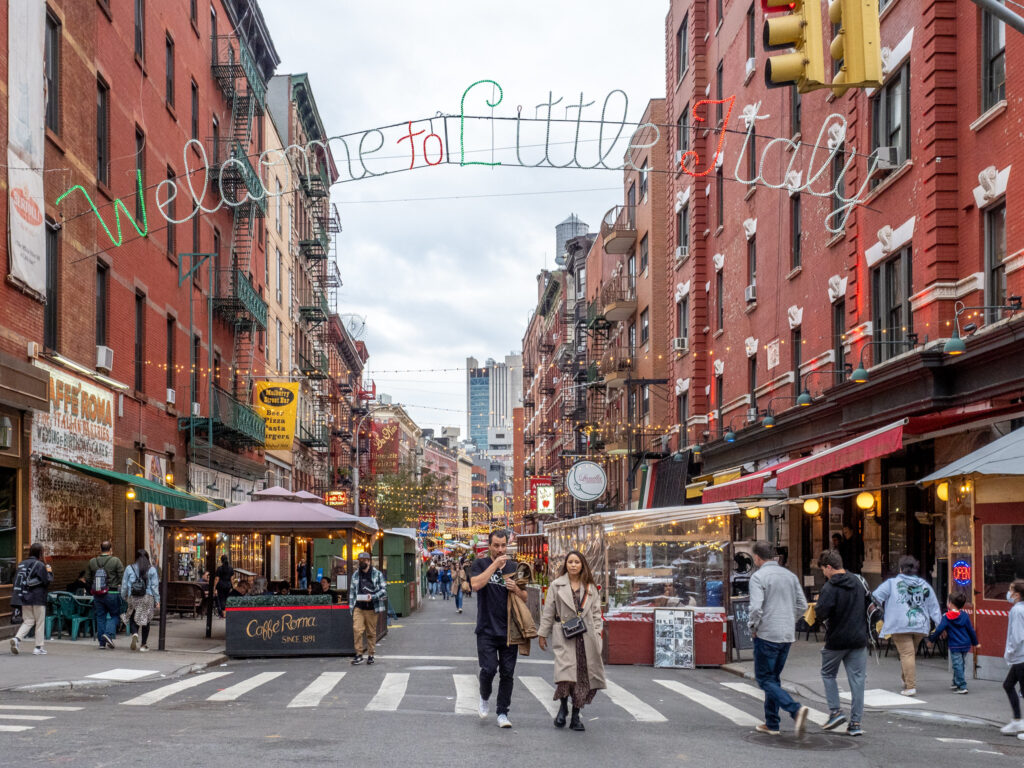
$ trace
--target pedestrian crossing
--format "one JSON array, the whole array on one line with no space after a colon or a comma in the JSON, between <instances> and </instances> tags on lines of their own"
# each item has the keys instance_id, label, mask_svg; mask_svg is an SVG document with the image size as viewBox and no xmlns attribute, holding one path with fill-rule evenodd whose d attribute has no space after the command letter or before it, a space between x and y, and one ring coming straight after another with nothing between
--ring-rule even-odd
<instances>
[{"instance_id":1,"label":"pedestrian crossing","mask_svg":"<svg viewBox=\"0 0 1024 768\"><path fill-rule=\"evenodd\" d=\"M39 725L48 724L48 722L57 718L60 713L80 711L83 707L67 706L52 706L0 704L0 733L18 733L32 730Z\"/></svg>"}]
</instances>

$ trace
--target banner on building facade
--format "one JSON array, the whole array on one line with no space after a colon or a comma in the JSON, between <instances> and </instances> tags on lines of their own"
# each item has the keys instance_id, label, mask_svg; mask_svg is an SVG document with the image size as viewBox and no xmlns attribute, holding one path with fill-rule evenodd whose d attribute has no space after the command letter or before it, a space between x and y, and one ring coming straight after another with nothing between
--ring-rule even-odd
<instances>
[{"instance_id":1,"label":"banner on building facade","mask_svg":"<svg viewBox=\"0 0 1024 768\"><path fill-rule=\"evenodd\" d=\"M159 523L165 516L166 507L145 502L144 506L145 528L145 547L153 564L158 565L163 564L163 538ZM168 465L166 457L154 454L145 454L145 478L161 485L165 484Z\"/></svg>"},{"instance_id":2,"label":"banner on building facade","mask_svg":"<svg viewBox=\"0 0 1024 768\"><path fill-rule=\"evenodd\" d=\"M44 41L46 5L43 1L8 0L8 130L7 159L8 171L10 279L41 296L45 296L46 284L44 201L43 181L45 121Z\"/></svg>"},{"instance_id":3,"label":"banner on building facade","mask_svg":"<svg viewBox=\"0 0 1024 768\"><path fill-rule=\"evenodd\" d=\"M399 448L400 426L396 421L380 421L374 420L372 424L371 439L371 466L373 474L397 473L399 468Z\"/></svg>"},{"instance_id":4,"label":"banner on building facade","mask_svg":"<svg viewBox=\"0 0 1024 768\"><path fill-rule=\"evenodd\" d=\"M258 414L266 421L265 446L266 450L290 450L294 441L297 412L299 383L290 383L256 382L254 393L254 407Z\"/></svg>"}]
</instances>

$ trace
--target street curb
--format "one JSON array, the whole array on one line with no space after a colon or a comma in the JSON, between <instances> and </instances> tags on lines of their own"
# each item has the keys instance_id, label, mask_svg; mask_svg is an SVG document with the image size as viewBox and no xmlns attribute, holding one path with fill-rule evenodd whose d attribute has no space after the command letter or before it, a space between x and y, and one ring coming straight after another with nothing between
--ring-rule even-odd
<instances>
[{"instance_id":1,"label":"street curb","mask_svg":"<svg viewBox=\"0 0 1024 768\"><path fill-rule=\"evenodd\" d=\"M865 707L865 712L883 713L904 719L921 721L926 720L939 721L953 725L973 727L999 727L1003 725L1003 721L996 721L978 717L958 715L921 709L889 708L879 708ZM783 681L782 686L787 692L821 703L825 701L819 694L803 685ZM750 680L756 680L755 676L745 670L737 664L726 664L721 666L722 670L734 675Z\"/></svg>"},{"instance_id":2,"label":"street curb","mask_svg":"<svg viewBox=\"0 0 1024 768\"><path fill-rule=\"evenodd\" d=\"M108 687L114 685L151 682L160 679L172 679L192 673L199 673L212 666L219 665L229 660L225 654L219 654L202 663L193 663L182 666L160 677L151 677L128 681L115 680L87 679L56 681L18 686L0 687L0 692L12 691L41 693L52 691L67 691L83 689Z\"/></svg>"}]
</instances>

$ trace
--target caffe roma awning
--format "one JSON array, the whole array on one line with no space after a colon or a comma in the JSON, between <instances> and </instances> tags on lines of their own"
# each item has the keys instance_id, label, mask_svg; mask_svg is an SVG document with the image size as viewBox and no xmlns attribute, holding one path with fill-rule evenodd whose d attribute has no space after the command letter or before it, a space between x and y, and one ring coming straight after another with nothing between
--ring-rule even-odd
<instances>
[{"instance_id":1,"label":"caffe roma awning","mask_svg":"<svg viewBox=\"0 0 1024 768\"><path fill-rule=\"evenodd\" d=\"M180 510L190 513L203 513L209 508L206 500L147 479L134 475L127 474L51 457L43 456L43 460L93 477L114 484L133 488L138 501Z\"/></svg>"},{"instance_id":2,"label":"caffe roma awning","mask_svg":"<svg viewBox=\"0 0 1024 768\"><path fill-rule=\"evenodd\" d=\"M967 477L971 478L1005 476L1024 477L1024 428L1020 428L952 462L918 481L918 485L925 486L951 478Z\"/></svg>"},{"instance_id":3,"label":"caffe roma awning","mask_svg":"<svg viewBox=\"0 0 1024 768\"><path fill-rule=\"evenodd\" d=\"M778 488L784 488L796 485L902 449L903 429L907 422L905 418L821 451L808 457L792 462L776 474Z\"/></svg>"}]
</instances>

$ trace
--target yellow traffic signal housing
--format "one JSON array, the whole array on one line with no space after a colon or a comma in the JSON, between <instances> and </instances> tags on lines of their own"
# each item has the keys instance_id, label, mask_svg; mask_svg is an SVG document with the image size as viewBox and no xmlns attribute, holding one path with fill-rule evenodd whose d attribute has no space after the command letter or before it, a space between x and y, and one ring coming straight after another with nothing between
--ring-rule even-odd
<instances>
[{"instance_id":1,"label":"yellow traffic signal housing","mask_svg":"<svg viewBox=\"0 0 1024 768\"><path fill-rule=\"evenodd\" d=\"M821 9L818 0L761 0L764 11L779 10L790 10L787 14L765 19L763 30L763 43L766 51L793 48L791 52L769 57L765 71L765 83L770 87L781 87L796 84L799 92L803 93L827 86L825 80Z\"/></svg>"},{"instance_id":2,"label":"yellow traffic signal housing","mask_svg":"<svg viewBox=\"0 0 1024 768\"><path fill-rule=\"evenodd\" d=\"M849 87L880 87L882 83L882 68L878 0L832 0L829 7L829 17L833 25L839 27L838 33L831 42L830 52L833 59L842 62L840 70L831 81L835 95L842 95Z\"/></svg>"}]
</instances>

